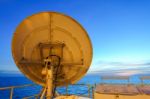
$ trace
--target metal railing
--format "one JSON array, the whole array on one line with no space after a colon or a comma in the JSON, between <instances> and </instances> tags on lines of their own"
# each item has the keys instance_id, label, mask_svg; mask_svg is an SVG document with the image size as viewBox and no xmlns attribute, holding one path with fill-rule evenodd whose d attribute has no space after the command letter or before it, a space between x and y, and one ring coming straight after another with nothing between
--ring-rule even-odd
<instances>
[{"instance_id":1,"label":"metal railing","mask_svg":"<svg viewBox=\"0 0 150 99\"><path fill-rule=\"evenodd\" d=\"M150 80L150 76L142 76L140 77L141 83L141 85L145 85L144 82L146 80Z\"/></svg>"},{"instance_id":2,"label":"metal railing","mask_svg":"<svg viewBox=\"0 0 150 99\"><path fill-rule=\"evenodd\" d=\"M104 76L100 77L101 79L101 83L104 84L104 80L126 80L128 85L130 84L130 78L127 76ZM118 84L118 83L117 82L117 84Z\"/></svg>"},{"instance_id":3,"label":"metal railing","mask_svg":"<svg viewBox=\"0 0 150 99\"><path fill-rule=\"evenodd\" d=\"M132 76L102 76L100 78L101 80L100 84L120 84L118 83L110 83L113 82L115 80L120 80L118 81L122 80L126 80L127 81L127 85L133 84L136 85L147 85L143 82L147 80L150 81L150 76L140 76L139 78L140 82L137 84L132 83L130 80L130 77ZM110 81L109 82L109 83L104 82L108 80L112 80ZM120 82L121 85L123 82ZM150 85L149 83L148 85ZM124 84L125 84L125 83L124 82Z\"/></svg>"},{"instance_id":4,"label":"metal railing","mask_svg":"<svg viewBox=\"0 0 150 99\"><path fill-rule=\"evenodd\" d=\"M86 89L84 92L77 94L78 96L89 97L89 98L93 97L93 94L94 86L90 84L72 84L68 86L66 86L66 94L64 95L70 95L68 90L69 88L69 86L82 86L87 87L87 91Z\"/></svg>"},{"instance_id":5,"label":"metal railing","mask_svg":"<svg viewBox=\"0 0 150 99\"><path fill-rule=\"evenodd\" d=\"M69 90L69 86L84 86L88 88L84 93L77 94L79 95L77 96L88 97L90 98L94 96L93 95L94 86L89 84L72 84L68 86L65 86L66 89L63 91L67 91L64 93L67 93L62 95L70 95L69 92L68 88ZM13 99L14 91L15 88L21 88L35 86L39 86L36 84L28 84L24 85L16 86L5 87L1 87L0 90L10 90L9 99ZM21 99L29 99L34 98L38 99L40 96L40 94L34 94L30 96L27 96ZM62 94L60 93L59 93L60 95ZM75 93L74 95L76 95Z\"/></svg>"},{"instance_id":6,"label":"metal railing","mask_svg":"<svg viewBox=\"0 0 150 99\"><path fill-rule=\"evenodd\" d=\"M10 94L9 99L13 99L14 89L17 88L21 88L25 87L34 86L38 84L27 84L25 85L15 86L5 87L1 87L0 90L10 90Z\"/></svg>"}]
</instances>

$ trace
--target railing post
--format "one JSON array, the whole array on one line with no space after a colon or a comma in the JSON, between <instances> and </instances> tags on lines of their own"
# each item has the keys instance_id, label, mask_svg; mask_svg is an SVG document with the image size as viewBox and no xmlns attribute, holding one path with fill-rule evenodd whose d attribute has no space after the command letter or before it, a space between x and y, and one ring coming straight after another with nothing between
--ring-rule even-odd
<instances>
[{"instance_id":1,"label":"railing post","mask_svg":"<svg viewBox=\"0 0 150 99\"><path fill-rule=\"evenodd\" d=\"M68 95L68 84L66 87L66 95Z\"/></svg>"},{"instance_id":2,"label":"railing post","mask_svg":"<svg viewBox=\"0 0 150 99\"><path fill-rule=\"evenodd\" d=\"M13 91L14 87L11 87L10 92L10 99L13 99Z\"/></svg>"},{"instance_id":3,"label":"railing post","mask_svg":"<svg viewBox=\"0 0 150 99\"><path fill-rule=\"evenodd\" d=\"M141 79L142 83L142 87L144 84L144 83L143 79Z\"/></svg>"},{"instance_id":4,"label":"railing post","mask_svg":"<svg viewBox=\"0 0 150 99\"><path fill-rule=\"evenodd\" d=\"M90 97L90 85L88 83L88 89L89 99Z\"/></svg>"},{"instance_id":5,"label":"railing post","mask_svg":"<svg viewBox=\"0 0 150 99\"><path fill-rule=\"evenodd\" d=\"M94 86L92 86L92 99L94 99Z\"/></svg>"},{"instance_id":6,"label":"railing post","mask_svg":"<svg viewBox=\"0 0 150 99\"><path fill-rule=\"evenodd\" d=\"M130 81L128 77L128 86L130 83Z\"/></svg>"}]
</instances>

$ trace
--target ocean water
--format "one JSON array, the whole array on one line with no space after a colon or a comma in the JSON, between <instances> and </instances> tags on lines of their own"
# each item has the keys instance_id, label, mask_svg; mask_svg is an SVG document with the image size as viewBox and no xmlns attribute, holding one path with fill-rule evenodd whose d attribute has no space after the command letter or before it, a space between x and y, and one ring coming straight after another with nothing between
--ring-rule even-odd
<instances>
[{"instance_id":1,"label":"ocean water","mask_svg":"<svg viewBox=\"0 0 150 99\"><path fill-rule=\"evenodd\" d=\"M28 84L32 84L33 82L22 75L14 75L16 76L12 75L6 75L8 76L2 75L4 76L0 76L0 87L16 86L21 85ZM104 83L121 84L126 84L129 82L126 80L103 80L99 77L102 75L93 74L89 74L85 76L78 82L76 83L79 84L89 84L94 86L95 84ZM37 85L35 86L30 87L18 88L14 89L13 98L14 99L20 99L27 96L33 96L31 95L40 93L40 91L42 87ZM68 87L68 94L84 95L88 95L88 86L78 85L71 85L69 86ZM130 77L130 83L133 84L140 84L141 82L142 81L138 78L143 75L134 75ZM0 90L0 99L9 99L10 90ZM62 94L66 94L66 87L60 87L56 89L58 90L57 91ZM150 84L150 80L145 80L144 83L146 84ZM91 88L90 93L92 93L92 89Z\"/></svg>"}]
</instances>

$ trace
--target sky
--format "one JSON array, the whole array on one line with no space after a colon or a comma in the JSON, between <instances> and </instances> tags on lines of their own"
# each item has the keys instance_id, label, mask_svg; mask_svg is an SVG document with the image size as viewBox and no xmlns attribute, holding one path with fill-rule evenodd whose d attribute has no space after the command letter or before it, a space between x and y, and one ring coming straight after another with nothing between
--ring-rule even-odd
<instances>
[{"instance_id":1,"label":"sky","mask_svg":"<svg viewBox=\"0 0 150 99\"><path fill-rule=\"evenodd\" d=\"M91 66L88 73L97 73L102 72L111 74L124 75L130 75L144 73L150 73L150 5L150 0L0 0L0 58L0 72L13 71L19 71L14 62L12 57L11 50L11 43L13 34L16 28L21 21L27 17L39 12L46 11L54 11L58 12L63 13L70 16L79 22L85 29L87 31L92 43L93 49L93 58Z\"/></svg>"}]
</instances>

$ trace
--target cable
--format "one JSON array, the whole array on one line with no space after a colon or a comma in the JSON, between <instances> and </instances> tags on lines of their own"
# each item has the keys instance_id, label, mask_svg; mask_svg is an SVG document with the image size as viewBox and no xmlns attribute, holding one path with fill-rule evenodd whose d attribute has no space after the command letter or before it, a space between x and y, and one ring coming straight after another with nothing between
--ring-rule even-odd
<instances>
[{"instance_id":1,"label":"cable","mask_svg":"<svg viewBox=\"0 0 150 99\"><path fill-rule=\"evenodd\" d=\"M59 56L55 55L51 55L52 57L55 56L58 58L58 64L56 70L55 74L56 73L54 80L54 86L52 94L53 98L55 95L56 88L56 84L58 73L58 71L60 66L60 62L61 58Z\"/></svg>"}]
</instances>

